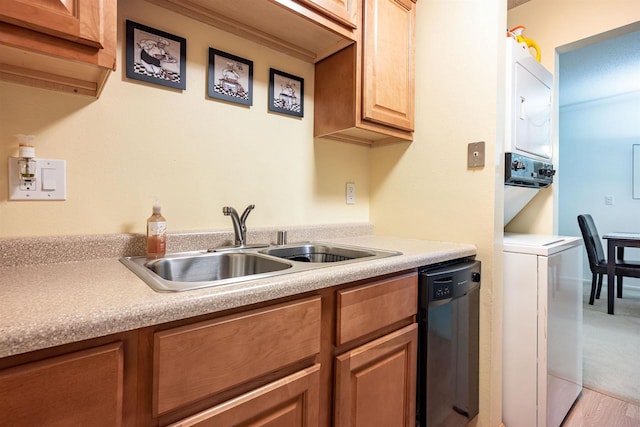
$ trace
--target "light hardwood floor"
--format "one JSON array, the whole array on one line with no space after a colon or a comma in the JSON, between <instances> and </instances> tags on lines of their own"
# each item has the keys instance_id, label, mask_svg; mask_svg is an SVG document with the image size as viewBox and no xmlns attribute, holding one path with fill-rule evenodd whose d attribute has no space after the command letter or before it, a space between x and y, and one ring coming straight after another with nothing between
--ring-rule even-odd
<instances>
[{"instance_id":1,"label":"light hardwood floor","mask_svg":"<svg viewBox=\"0 0 640 427\"><path fill-rule=\"evenodd\" d=\"M561 427L640 427L640 406L617 399L589 389L584 388L581 395L576 403L563 423Z\"/></svg>"}]
</instances>

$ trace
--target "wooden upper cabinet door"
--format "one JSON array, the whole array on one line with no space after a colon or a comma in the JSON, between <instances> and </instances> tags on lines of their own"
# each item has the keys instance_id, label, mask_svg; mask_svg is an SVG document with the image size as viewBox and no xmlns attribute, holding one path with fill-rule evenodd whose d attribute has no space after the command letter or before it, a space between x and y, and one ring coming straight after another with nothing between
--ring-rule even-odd
<instances>
[{"instance_id":1,"label":"wooden upper cabinet door","mask_svg":"<svg viewBox=\"0 0 640 427\"><path fill-rule=\"evenodd\" d=\"M18 427L46 426L51 427L76 426L117 427L122 425L123 417L123 346L121 342L114 343L22 365L0 371L0 424Z\"/></svg>"},{"instance_id":2,"label":"wooden upper cabinet door","mask_svg":"<svg viewBox=\"0 0 640 427\"><path fill-rule=\"evenodd\" d=\"M415 77L414 64L415 48L414 44L415 32L415 3L411 0L366 0L364 4L363 55L363 102L362 119L409 131L414 131L414 81Z\"/></svg>"},{"instance_id":3,"label":"wooden upper cabinet door","mask_svg":"<svg viewBox=\"0 0 640 427\"><path fill-rule=\"evenodd\" d=\"M303 4L308 7L315 9L324 14L330 17L341 24L349 28L353 29L357 28L357 12L358 0L297 0L298 2Z\"/></svg>"},{"instance_id":4,"label":"wooden upper cabinet door","mask_svg":"<svg viewBox=\"0 0 640 427\"><path fill-rule=\"evenodd\" d=\"M417 356L417 323L406 327L337 357L335 366L334 427L365 427L374 426L397 427L408 427L415 426L415 411Z\"/></svg>"},{"instance_id":5,"label":"wooden upper cabinet door","mask_svg":"<svg viewBox=\"0 0 640 427\"><path fill-rule=\"evenodd\" d=\"M104 47L104 34L102 10L102 2L94 0L1 0L0 5L0 21L23 27L42 33L69 40L85 45L100 49Z\"/></svg>"}]
</instances>

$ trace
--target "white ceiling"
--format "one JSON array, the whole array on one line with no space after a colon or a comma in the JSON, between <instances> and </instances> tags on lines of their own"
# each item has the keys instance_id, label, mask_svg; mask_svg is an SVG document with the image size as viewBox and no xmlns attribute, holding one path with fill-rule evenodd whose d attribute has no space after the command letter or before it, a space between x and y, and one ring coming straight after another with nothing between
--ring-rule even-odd
<instances>
[{"instance_id":1,"label":"white ceiling","mask_svg":"<svg viewBox=\"0 0 640 427\"><path fill-rule=\"evenodd\" d=\"M632 92L640 90L640 31L636 31L624 35L609 39L574 50L560 54L559 71L559 105L564 106Z\"/></svg>"}]
</instances>

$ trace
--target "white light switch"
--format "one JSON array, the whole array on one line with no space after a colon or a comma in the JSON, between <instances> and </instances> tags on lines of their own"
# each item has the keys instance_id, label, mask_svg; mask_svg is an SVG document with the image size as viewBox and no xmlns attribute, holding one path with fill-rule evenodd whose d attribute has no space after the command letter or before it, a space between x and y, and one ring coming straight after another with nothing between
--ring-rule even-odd
<instances>
[{"instance_id":1,"label":"white light switch","mask_svg":"<svg viewBox=\"0 0 640 427\"><path fill-rule=\"evenodd\" d=\"M56 170L51 168L42 168L42 191L56 191Z\"/></svg>"},{"instance_id":2,"label":"white light switch","mask_svg":"<svg viewBox=\"0 0 640 427\"><path fill-rule=\"evenodd\" d=\"M8 162L9 186L9 200L66 200L66 160L44 159L35 158L36 165L36 169L33 180L27 185L20 179L18 158L10 157Z\"/></svg>"}]
</instances>

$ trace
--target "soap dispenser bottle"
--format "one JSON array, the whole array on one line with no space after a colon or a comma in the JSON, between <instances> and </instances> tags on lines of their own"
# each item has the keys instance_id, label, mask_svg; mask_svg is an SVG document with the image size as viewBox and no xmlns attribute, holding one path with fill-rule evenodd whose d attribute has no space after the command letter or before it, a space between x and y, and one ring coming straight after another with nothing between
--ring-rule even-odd
<instances>
[{"instance_id":1,"label":"soap dispenser bottle","mask_svg":"<svg viewBox=\"0 0 640 427\"><path fill-rule=\"evenodd\" d=\"M161 207L158 199L156 199L153 208L152 214L147 221L147 258L156 258L164 256L166 252L166 219L161 214Z\"/></svg>"}]
</instances>

